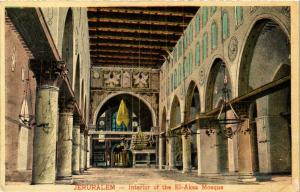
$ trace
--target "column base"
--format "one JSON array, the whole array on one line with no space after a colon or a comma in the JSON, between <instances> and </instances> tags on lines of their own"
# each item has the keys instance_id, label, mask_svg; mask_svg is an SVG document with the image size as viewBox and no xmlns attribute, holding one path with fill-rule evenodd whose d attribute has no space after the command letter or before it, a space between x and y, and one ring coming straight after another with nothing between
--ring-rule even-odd
<instances>
[{"instance_id":1,"label":"column base","mask_svg":"<svg viewBox=\"0 0 300 192\"><path fill-rule=\"evenodd\" d=\"M55 182L47 182L43 183L39 182L31 182L31 185L44 185L55 184Z\"/></svg>"},{"instance_id":2,"label":"column base","mask_svg":"<svg viewBox=\"0 0 300 192\"><path fill-rule=\"evenodd\" d=\"M191 173L191 169L185 169L181 171L183 172L181 173Z\"/></svg>"},{"instance_id":3,"label":"column base","mask_svg":"<svg viewBox=\"0 0 300 192\"><path fill-rule=\"evenodd\" d=\"M80 171L72 171L72 174L75 175L80 175Z\"/></svg>"},{"instance_id":4,"label":"column base","mask_svg":"<svg viewBox=\"0 0 300 192\"><path fill-rule=\"evenodd\" d=\"M257 173L253 176L256 178L256 181L271 181L272 177L272 175L268 173Z\"/></svg>"},{"instance_id":5,"label":"column base","mask_svg":"<svg viewBox=\"0 0 300 192\"><path fill-rule=\"evenodd\" d=\"M73 184L73 180L72 176L57 176L57 179L55 183L58 184Z\"/></svg>"},{"instance_id":6,"label":"column base","mask_svg":"<svg viewBox=\"0 0 300 192\"><path fill-rule=\"evenodd\" d=\"M170 167L169 165L168 170L177 170L177 168L175 167Z\"/></svg>"},{"instance_id":7,"label":"column base","mask_svg":"<svg viewBox=\"0 0 300 192\"><path fill-rule=\"evenodd\" d=\"M80 171L78 172L83 173L84 172L84 168L80 168Z\"/></svg>"}]
</instances>

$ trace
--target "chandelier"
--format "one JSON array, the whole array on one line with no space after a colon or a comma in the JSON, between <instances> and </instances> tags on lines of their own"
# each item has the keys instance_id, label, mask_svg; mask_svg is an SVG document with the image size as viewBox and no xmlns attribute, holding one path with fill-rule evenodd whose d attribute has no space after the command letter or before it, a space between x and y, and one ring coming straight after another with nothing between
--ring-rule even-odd
<instances>
[{"instance_id":1,"label":"chandelier","mask_svg":"<svg viewBox=\"0 0 300 192\"><path fill-rule=\"evenodd\" d=\"M238 116L234 109L229 100L229 95L231 91L229 87L228 86L228 78L226 74L226 66L224 62L222 62L221 67L220 67L223 73L223 85L222 92L221 105L219 113L216 120L215 121L220 130L221 134L225 136L226 138L230 138L238 132L240 128L240 124L241 124L243 120ZM231 113L233 117L229 117L228 115L229 111ZM236 126L236 130L233 130L232 126Z\"/></svg>"}]
</instances>

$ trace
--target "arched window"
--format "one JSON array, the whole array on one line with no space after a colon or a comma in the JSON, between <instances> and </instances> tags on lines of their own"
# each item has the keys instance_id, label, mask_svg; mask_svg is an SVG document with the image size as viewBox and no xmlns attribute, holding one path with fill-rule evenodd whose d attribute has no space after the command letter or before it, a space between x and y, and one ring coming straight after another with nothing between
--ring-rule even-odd
<instances>
[{"instance_id":1,"label":"arched window","mask_svg":"<svg viewBox=\"0 0 300 192\"><path fill-rule=\"evenodd\" d=\"M184 78L186 78L188 73L188 65L186 57L184 59Z\"/></svg>"},{"instance_id":2,"label":"arched window","mask_svg":"<svg viewBox=\"0 0 300 192\"><path fill-rule=\"evenodd\" d=\"M197 13L195 20L195 27L196 33L197 35L200 31L200 17Z\"/></svg>"},{"instance_id":3,"label":"arched window","mask_svg":"<svg viewBox=\"0 0 300 192\"><path fill-rule=\"evenodd\" d=\"M177 87L177 70L175 68L174 76L173 80L174 78L174 89L178 88Z\"/></svg>"},{"instance_id":4,"label":"arched window","mask_svg":"<svg viewBox=\"0 0 300 192\"><path fill-rule=\"evenodd\" d=\"M180 39L178 43L178 55L177 53L178 56L178 60L182 55L182 39Z\"/></svg>"},{"instance_id":5,"label":"arched window","mask_svg":"<svg viewBox=\"0 0 300 192\"><path fill-rule=\"evenodd\" d=\"M195 61L197 66L201 65L200 64L200 46L199 41L196 45L195 54Z\"/></svg>"},{"instance_id":6,"label":"arched window","mask_svg":"<svg viewBox=\"0 0 300 192\"><path fill-rule=\"evenodd\" d=\"M242 24L243 18L243 11L242 7L238 6L236 6L235 9L235 18L236 26L238 26Z\"/></svg>"},{"instance_id":7,"label":"arched window","mask_svg":"<svg viewBox=\"0 0 300 192\"><path fill-rule=\"evenodd\" d=\"M193 54L192 50L189 54L189 73L190 75L193 71Z\"/></svg>"},{"instance_id":8,"label":"arched window","mask_svg":"<svg viewBox=\"0 0 300 192\"><path fill-rule=\"evenodd\" d=\"M205 32L203 36L202 43L202 47L203 45L202 50L202 60L203 62L205 58L206 60L207 54L207 44L208 42L207 37L207 33Z\"/></svg>"},{"instance_id":9,"label":"arched window","mask_svg":"<svg viewBox=\"0 0 300 192\"><path fill-rule=\"evenodd\" d=\"M217 26L215 22L213 22L211 26L211 47L212 49L216 49L217 47Z\"/></svg>"},{"instance_id":10,"label":"arched window","mask_svg":"<svg viewBox=\"0 0 300 192\"><path fill-rule=\"evenodd\" d=\"M181 71L182 65L180 62L178 65L178 69L177 80L179 86L181 82Z\"/></svg>"},{"instance_id":11,"label":"arched window","mask_svg":"<svg viewBox=\"0 0 300 192\"><path fill-rule=\"evenodd\" d=\"M202 10L202 26L203 28L206 24L208 19L208 8L207 7L203 7Z\"/></svg>"},{"instance_id":12,"label":"arched window","mask_svg":"<svg viewBox=\"0 0 300 192\"><path fill-rule=\"evenodd\" d=\"M172 53L173 57L173 62L176 63L177 61L177 50L175 46Z\"/></svg>"},{"instance_id":13,"label":"arched window","mask_svg":"<svg viewBox=\"0 0 300 192\"><path fill-rule=\"evenodd\" d=\"M194 34L193 31L193 27L192 22L189 28L189 43L190 45L193 41Z\"/></svg>"},{"instance_id":14,"label":"arched window","mask_svg":"<svg viewBox=\"0 0 300 192\"><path fill-rule=\"evenodd\" d=\"M212 15L216 12L217 8L216 6L214 6L210 7L211 16Z\"/></svg>"},{"instance_id":15,"label":"arched window","mask_svg":"<svg viewBox=\"0 0 300 192\"><path fill-rule=\"evenodd\" d=\"M184 34L184 38L183 47L184 51L188 46L188 33L187 30Z\"/></svg>"},{"instance_id":16,"label":"arched window","mask_svg":"<svg viewBox=\"0 0 300 192\"><path fill-rule=\"evenodd\" d=\"M228 17L228 13L225 11L224 10L222 17L222 35L223 39L225 39L229 36L229 32Z\"/></svg>"}]
</instances>

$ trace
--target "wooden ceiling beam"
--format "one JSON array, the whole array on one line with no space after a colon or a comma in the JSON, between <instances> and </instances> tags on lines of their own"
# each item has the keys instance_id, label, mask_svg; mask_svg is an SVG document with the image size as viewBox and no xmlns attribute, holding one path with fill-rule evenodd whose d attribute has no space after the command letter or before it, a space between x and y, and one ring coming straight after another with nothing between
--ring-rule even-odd
<instances>
[{"instance_id":1,"label":"wooden ceiling beam","mask_svg":"<svg viewBox=\"0 0 300 192\"><path fill-rule=\"evenodd\" d=\"M176 41L174 42L173 40L172 42L168 41L148 41L144 39L145 40L140 40L139 38L133 39L125 39L119 38L121 39L103 38L100 38L96 39L90 39L90 43L91 45L97 43L115 43L120 44L137 45L143 45L158 46L165 47L163 46L172 47L176 45Z\"/></svg>"},{"instance_id":2,"label":"wooden ceiling beam","mask_svg":"<svg viewBox=\"0 0 300 192\"><path fill-rule=\"evenodd\" d=\"M172 46L161 46L145 45L140 45L128 44L112 43L93 43L95 44L90 44L92 50L93 48L93 47L97 49L97 45L98 46L100 51L101 47L107 46L108 47L119 47L134 48L149 49L149 50L154 49L159 50L163 50L172 48Z\"/></svg>"},{"instance_id":3,"label":"wooden ceiling beam","mask_svg":"<svg viewBox=\"0 0 300 192\"><path fill-rule=\"evenodd\" d=\"M96 54L104 52L112 54L112 53L121 54L138 54L153 55L161 55L161 51L153 50L143 50L131 49L129 50L126 48L123 49L119 48L120 49L116 48L104 47L98 50L94 49L92 49L90 50L91 54Z\"/></svg>"},{"instance_id":4,"label":"wooden ceiling beam","mask_svg":"<svg viewBox=\"0 0 300 192\"><path fill-rule=\"evenodd\" d=\"M138 60L148 60L157 61L161 60L159 61L164 61L164 59L162 58L153 57L139 56L138 55L134 56L130 56L114 55L91 55L91 58L94 59L110 58L115 59L123 59Z\"/></svg>"},{"instance_id":5,"label":"wooden ceiling beam","mask_svg":"<svg viewBox=\"0 0 300 192\"><path fill-rule=\"evenodd\" d=\"M126 7L120 8L122 7L103 7L99 8L88 8L88 12L104 12L121 13L140 14L146 14L158 16L171 16L188 17L192 18L194 16L193 12L190 12L190 10L191 9L178 7L178 9L177 10L173 8L168 7L154 8L156 7L150 8L152 7L144 8L136 7L132 8Z\"/></svg>"},{"instance_id":6,"label":"wooden ceiling beam","mask_svg":"<svg viewBox=\"0 0 300 192\"><path fill-rule=\"evenodd\" d=\"M100 52L92 52L90 53L91 57L101 55L123 56L140 57L158 58L163 58L160 54L154 53L156 54L151 54L151 52L145 53L138 52L132 53L116 52L98 51Z\"/></svg>"},{"instance_id":7,"label":"wooden ceiling beam","mask_svg":"<svg viewBox=\"0 0 300 192\"><path fill-rule=\"evenodd\" d=\"M151 20L153 21L146 20L142 20L123 18L102 18L104 17L99 18L95 17L92 17L88 19L88 22L93 23L118 23L135 24L149 25L156 26L154 25L163 26L170 26L185 27L189 24L188 23L184 23L177 20L178 21L167 21Z\"/></svg>"},{"instance_id":8,"label":"wooden ceiling beam","mask_svg":"<svg viewBox=\"0 0 300 192\"><path fill-rule=\"evenodd\" d=\"M108 27L116 29L125 29L123 30L132 29L137 31L137 32L141 30L144 31L149 31L150 33L154 31L166 32L166 31L175 33L177 32L182 33L185 28L186 27L168 26L162 26L164 25L159 26L155 26L138 24L134 24L118 23L89 23L89 27L92 28L96 27L101 28L108 28Z\"/></svg>"},{"instance_id":9,"label":"wooden ceiling beam","mask_svg":"<svg viewBox=\"0 0 300 192\"><path fill-rule=\"evenodd\" d=\"M135 60L114 60L106 59L102 59L100 60L93 60L92 63L97 63L101 64L99 63L114 64L129 64L137 66L142 65L140 64L147 65L156 65L160 63L148 61L139 62Z\"/></svg>"},{"instance_id":10,"label":"wooden ceiling beam","mask_svg":"<svg viewBox=\"0 0 300 192\"><path fill-rule=\"evenodd\" d=\"M142 29L126 28L118 28L112 27L108 26L110 27L97 27L99 28L93 27L89 27L89 31L96 31L103 32L103 31L115 33L113 32L120 32L124 33L128 32L130 33L134 33L139 34L137 33L146 34L152 34L169 35L182 35L182 33L181 31L177 31L159 30Z\"/></svg>"},{"instance_id":11,"label":"wooden ceiling beam","mask_svg":"<svg viewBox=\"0 0 300 192\"><path fill-rule=\"evenodd\" d=\"M106 37L117 37L132 38L136 38L137 36L137 34L136 33L120 32L113 32L115 33L104 31L90 31L89 36L93 39L101 36ZM180 35L172 35L154 34L144 34L140 33L139 36L140 38L145 39L151 39L164 40L168 39L178 41L178 40L180 37Z\"/></svg>"},{"instance_id":12,"label":"wooden ceiling beam","mask_svg":"<svg viewBox=\"0 0 300 192\"><path fill-rule=\"evenodd\" d=\"M107 39L112 40L118 40L135 41L140 41L157 42L162 42L162 43L167 41L168 42L177 43L177 40L173 39L158 39L152 38L136 37L129 37L123 36L123 37L111 35L96 35L98 36L93 35L95 36L90 36L90 41L91 39L93 43L93 40L97 40L98 39L103 40Z\"/></svg>"}]
</instances>

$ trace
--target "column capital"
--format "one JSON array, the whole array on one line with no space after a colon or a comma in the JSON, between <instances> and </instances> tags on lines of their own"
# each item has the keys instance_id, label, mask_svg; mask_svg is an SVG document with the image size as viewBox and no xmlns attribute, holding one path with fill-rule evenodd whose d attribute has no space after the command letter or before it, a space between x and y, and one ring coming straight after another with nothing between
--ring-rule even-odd
<instances>
[{"instance_id":1,"label":"column capital","mask_svg":"<svg viewBox=\"0 0 300 192\"><path fill-rule=\"evenodd\" d=\"M37 86L46 85L58 86L58 82L66 77L67 73L67 70L66 65L64 61L60 61L44 60L31 59L30 62L30 69L32 70L37 81Z\"/></svg>"},{"instance_id":2,"label":"column capital","mask_svg":"<svg viewBox=\"0 0 300 192\"><path fill-rule=\"evenodd\" d=\"M66 100L67 99L63 98L59 100L59 107L60 113L73 113L75 105L75 101L74 98L70 98Z\"/></svg>"}]
</instances>

